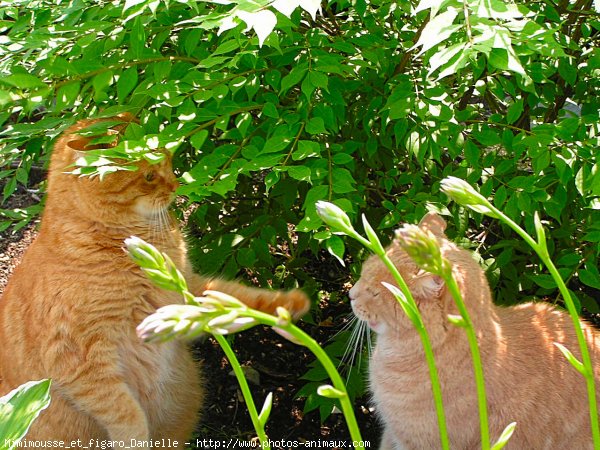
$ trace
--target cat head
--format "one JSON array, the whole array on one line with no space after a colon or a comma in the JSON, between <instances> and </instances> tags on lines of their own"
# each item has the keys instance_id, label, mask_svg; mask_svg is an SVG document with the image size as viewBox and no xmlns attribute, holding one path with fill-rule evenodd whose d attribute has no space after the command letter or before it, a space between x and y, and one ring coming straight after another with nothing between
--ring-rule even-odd
<instances>
[{"instance_id":1,"label":"cat head","mask_svg":"<svg viewBox=\"0 0 600 450\"><path fill-rule=\"evenodd\" d=\"M78 176L72 174L76 160L90 150L115 146L129 123L136 120L129 113L110 118L82 120L66 130L59 138L54 147L49 169L48 204L58 202L97 222L108 224L126 224L130 222L153 220L164 213L173 200L178 183L172 170L170 153L166 152L163 162L152 165L145 161L136 162L137 170L133 171L122 170L106 175L101 181L100 177ZM115 139L107 144L90 144L92 139L79 133L83 129L101 122L109 122L113 123L106 132L107 136L114 135ZM100 137L95 134L94 139Z\"/></svg>"},{"instance_id":2,"label":"cat head","mask_svg":"<svg viewBox=\"0 0 600 450\"><path fill-rule=\"evenodd\" d=\"M379 334L400 333L413 327L411 322L389 290L381 282L397 285L384 263L374 254L365 261L360 278L350 291L351 306L356 316L369 324L370 328ZM442 278L422 270L401 247L400 243L403 238L402 228L396 232L396 238L385 251L406 282L414 298L418 305L426 327L446 329L448 323L447 314L457 314L452 297L448 291ZM487 313L487 309L491 304L489 291L484 273L469 252L460 248L448 240L445 235L446 223L441 217L434 213L429 213L421 220L419 227L432 233L439 245L443 257L450 261L454 278L457 282L471 316Z\"/></svg>"}]
</instances>

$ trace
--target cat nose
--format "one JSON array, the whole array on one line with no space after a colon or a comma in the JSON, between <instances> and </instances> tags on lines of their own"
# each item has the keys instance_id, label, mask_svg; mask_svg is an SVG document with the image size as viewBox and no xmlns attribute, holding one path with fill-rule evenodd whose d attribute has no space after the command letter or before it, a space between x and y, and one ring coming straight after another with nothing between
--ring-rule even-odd
<instances>
[{"instance_id":1,"label":"cat nose","mask_svg":"<svg viewBox=\"0 0 600 450\"><path fill-rule=\"evenodd\" d=\"M170 184L169 186L174 193L178 188L180 185L179 181L177 180L173 180Z\"/></svg>"}]
</instances>

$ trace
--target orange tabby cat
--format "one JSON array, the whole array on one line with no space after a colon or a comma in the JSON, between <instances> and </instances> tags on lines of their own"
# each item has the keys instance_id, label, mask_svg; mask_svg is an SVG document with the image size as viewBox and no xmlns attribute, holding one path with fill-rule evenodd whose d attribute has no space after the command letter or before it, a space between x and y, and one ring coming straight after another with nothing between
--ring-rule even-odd
<instances>
[{"instance_id":1,"label":"orange tabby cat","mask_svg":"<svg viewBox=\"0 0 600 450\"><path fill-rule=\"evenodd\" d=\"M560 342L579 357L578 346L571 320L566 313L545 303L529 303L507 308L493 305L486 276L470 253L449 242L444 235L446 224L438 215L428 214L418 226L433 233L440 244L443 256L453 264L453 274L458 283L477 332L485 376L491 438L496 440L506 425L513 421L517 422L516 430L506 449L592 449L592 444L585 380L569 363L553 343ZM397 302L381 282L395 283L378 257L372 257L365 262L360 279L350 291L351 304L355 314L377 332L377 342L370 366L370 386L376 408L384 425L381 449L429 449L440 448L437 420L423 348L417 333ZM432 342L441 384L451 447L459 450L481 448L477 400L471 356L464 330L449 324L447 314L459 314L441 278L422 271L400 247L402 229L386 251L406 281L418 304ZM596 330L584 323L583 328L595 366L598 386L600 336Z\"/></svg>"},{"instance_id":2,"label":"orange tabby cat","mask_svg":"<svg viewBox=\"0 0 600 450\"><path fill-rule=\"evenodd\" d=\"M280 304L299 316L310 306L307 297L299 290L286 293L246 287L236 282L205 278L193 274L187 260L185 243L177 227L172 224L166 213L178 184L171 168L170 156L155 166L142 161L137 172L121 171L108 175L104 180L67 174L74 162L89 146L89 139L76 132L99 120L84 120L69 129L57 140L50 164L47 201L39 234L14 272L0 301L0 395L27 381L48 378L53 380L51 405L36 421L28 436L30 440L81 440L86 443L93 439L129 442L163 438L177 440L179 448L191 436L203 398L203 390L198 368L186 346L180 342L152 345L141 342L136 335L136 326L159 307L183 301L179 295L156 288L123 251L123 240L133 234L167 252L186 277L191 291L198 295L207 289L222 291L237 297L252 307L271 312ZM125 115L116 119L124 122L108 131L118 135L132 118Z\"/></svg>"}]
</instances>

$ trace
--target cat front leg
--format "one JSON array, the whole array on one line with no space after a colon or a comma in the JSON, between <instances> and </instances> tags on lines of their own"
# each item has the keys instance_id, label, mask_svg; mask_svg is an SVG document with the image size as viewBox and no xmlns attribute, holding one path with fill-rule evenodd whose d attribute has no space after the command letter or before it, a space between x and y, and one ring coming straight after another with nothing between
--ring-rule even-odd
<instances>
[{"instance_id":1,"label":"cat front leg","mask_svg":"<svg viewBox=\"0 0 600 450\"><path fill-rule=\"evenodd\" d=\"M294 289L289 291L278 291L246 286L238 282L225 280L218 278L206 278L196 274L187 277L190 291L197 296L201 296L205 290L211 290L218 291L232 296L238 299L250 307L273 315L279 305L287 309L296 320L301 317L310 309L310 300L304 292L298 289Z\"/></svg>"},{"instance_id":2,"label":"cat front leg","mask_svg":"<svg viewBox=\"0 0 600 450\"><path fill-rule=\"evenodd\" d=\"M123 443L115 447L128 447L132 440L141 441L148 443L150 439L150 432L146 414L120 373L115 358L118 350L104 342L96 341L91 347L86 358L77 365L67 365L65 371L57 370L56 366L50 370L54 385L52 394L62 397L75 407L79 414L89 417L100 427L105 430L109 440ZM77 434L78 430L74 429L72 434ZM73 425L66 424L63 426L68 427ZM137 447L143 449L147 447Z\"/></svg>"}]
</instances>

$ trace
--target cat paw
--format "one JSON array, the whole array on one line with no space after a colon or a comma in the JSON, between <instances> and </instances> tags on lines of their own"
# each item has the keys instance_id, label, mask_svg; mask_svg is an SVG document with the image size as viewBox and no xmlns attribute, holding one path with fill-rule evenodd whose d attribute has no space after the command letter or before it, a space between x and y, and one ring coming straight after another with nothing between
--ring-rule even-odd
<instances>
[{"instance_id":1,"label":"cat paw","mask_svg":"<svg viewBox=\"0 0 600 450\"><path fill-rule=\"evenodd\" d=\"M294 289L284 293L281 304L277 306L282 306L288 310L292 315L293 319L296 320L300 318L309 311L311 304L309 297L302 290L298 289Z\"/></svg>"}]
</instances>

